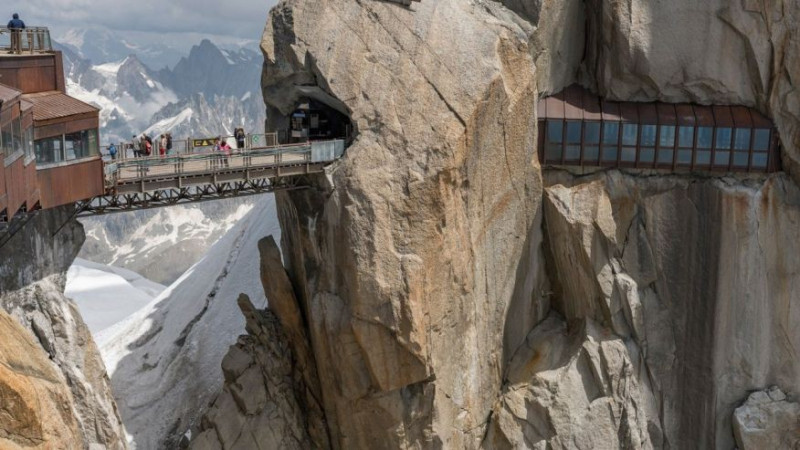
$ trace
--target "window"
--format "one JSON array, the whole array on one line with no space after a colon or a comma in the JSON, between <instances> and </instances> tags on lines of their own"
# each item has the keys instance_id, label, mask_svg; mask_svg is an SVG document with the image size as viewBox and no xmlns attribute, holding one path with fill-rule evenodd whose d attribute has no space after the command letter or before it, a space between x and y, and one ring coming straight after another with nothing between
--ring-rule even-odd
<instances>
[{"instance_id":1,"label":"window","mask_svg":"<svg viewBox=\"0 0 800 450\"><path fill-rule=\"evenodd\" d=\"M732 140L732 129L725 127L716 128L714 161L714 165L727 167L730 162L730 152Z\"/></svg>"},{"instance_id":2,"label":"window","mask_svg":"<svg viewBox=\"0 0 800 450\"><path fill-rule=\"evenodd\" d=\"M660 126L659 145L657 160L658 164L672 164L673 160L676 134L675 136L676 127L668 125Z\"/></svg>"},{"instance_id":3,"label":"window","mask_svg":"<svg viewBox=\"0 0 800 450\"><path fill-rule=\"evenodd\" d=\"M753 146L753 150L759 152L765 152L769 150L770 130L766 129L756 129L755 134Z\"/></svg>"},{"instance_id":4,"label":"window","mask_svg":"<svg viewBox=\"0 0 800 450\"><path fill-rule=\"evenodd\" d=\"M655 159L656 127L655 125L642 125L640 128L640 150L639 161L645 163L653 163Z\"/></svg>"},{"instance_id":5,"label":"window","mask_svg":"<svg viewBox=\"0 0 800 450\"><path fill-rule=\"evenodd\" d=\"M582 122L576 121L568 121L567 124L566 136L567 144L565 159L570 160L579 160L581 155L581 134Z\"/></svg>"},{"instance_id":6,"label":"window","mask_svg":"<svg viewBox=\"0 0 800 450\"><path fill-rule=\"evenodd\" d=\"M632 163L636 161L636 148L638 129L639 128L637 124L633 124L625 123L622 128L622 140L623 147L621 153L621 161L623 162Z\"/></svg>"},{"instance_id":7,"label":"window","mask_svg":"<svg viewBox=\"0 0 800 450\"><path fill-rule=\"evenodd\" d=\"M584 125L584 153L583 157L585 162L595 163L598 161L599 155L600 131L601 124L598 122L586 122Z\"/></svg>"},{"instance_id":8,"label":"window","mask_svg":"<svg viewBox=\"0 0 800 450\"><path fill-rule=\"evenodd\" d=\"M13 121L9 120L4 122L0 128L0 140L5 158L9 156L13 153L12 122Z\"/></svg>"},{"instance_id":9,"label":"window","mask_svg":"<svg viewBox=\"0 0 800 450\"><path fill-rule=\"evenodd\" d=\"M694 127L682 126L679 129L679 147L688 148L694 148Z\"/></svg>"},{"instance_id":10,"label":"window","mask_svg":"<svg viewBox=\"0 0 800 450\"><path fill-rule=\"evenodd\" d=\"M23 133L24 137L23 141L24 145L25 157L28 159L32 159L35 157L34 148L34 130L32 126L26 128Z\"/></svg>"},{"instance_id":11,"label":"window","mask_svg":"<svg viewBox=\"0 0 800 450\"><path fill-rule=\"evenodd\" d=\"M55 137L37 140L35 142L35 151L37 163L42 164L56 163L64 161L62 136Z\"/></svg>"},{"instance_id":12,"label":"window","mask_svg":"<svg viewBox=\"0 0 800 450\"><path fill-rule=\"evenodd\" d=\"M612 123L603 123L603 136L602 159L603 162L617 162L619 140L619 123Z\"/></svg>"},{"instance_id":13,"label":"window","mask_svg":"<svg viewBox=\"0 0 800 450\"><path fill-rule=\"evenodd\" d=\"M64 146L67 160L79 159L99 154L99 151L97 139L97 130L84 130L82 131L68 134L64 136Z\"/></svg>"},{"instance_id":14,"label":"window","mask_svg":"<svg viewBox=\"0 0 800 450\"><path fill-rule=\"evenodd\" d=\"M733 157L733 165L740 167L747 167L749 163L750 142L752 134L751 129L745 128L737 128L734 130L733 143L734 152Z\"/></svg>"},{"instance_id":15,"label":"window","mask_svg":"<svg viewBox=\"0 0 800 450\"><path fill-rule=\"evenodd\" d=\"M563 128L563 121L547 121L547 144L545 154L545 161L560 161L562 156Z\"/></svg>"},{"instance_id":16,"label":"window","mask_svg":"<svg viewBox=\"0 0 800 450\"><path fill-rule=\"evenodd\" d=\"M711 162L711 152L710 150L712 146L713 136L713 127L697 127L697 150L695 158L695 165L709 165Z\"/></svg>"}]
</instances>

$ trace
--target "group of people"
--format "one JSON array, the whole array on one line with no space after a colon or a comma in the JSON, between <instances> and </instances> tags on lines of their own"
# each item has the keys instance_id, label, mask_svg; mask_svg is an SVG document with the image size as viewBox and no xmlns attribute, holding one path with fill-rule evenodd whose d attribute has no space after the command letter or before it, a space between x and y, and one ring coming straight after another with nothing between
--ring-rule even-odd
<instances>
[{"instance_id":1,"label":"group of people","mask_svg":"<svg viewBox=\"0 0 800 450\"><path fill-rule=\"evenodd\" d=\"M139 136L133 135L130 143L124 145L123 150L132 150L134 158L154 156L157 148L158 155L162 157L173 154L173 139L171 133L167 132L153 139L147 133L143 133ZM222 136L217 136L214 140L212 151L219 156L213 161L223 167L229 167L229 158L232 153L232 148ZM236 143L236 148L240 150L245 149L246 139L246 134L243 128L240 127L235 129L233 137ZM112 160L116 160L119 151L113 143L108 146L108 153Z\"/></svg>"},{"instance_id":2,"label":"group of people","mask_svg":"<svg viewBox=\"0 0 800 450\"><path fill-rule=\"evenodd\" d=\"M148 157L154 154L156 146L157 145L159 156L163 157L168 154L172 154L173 142L171 133L164 133L157 137L155 141L150 136L144 133L139 137L133 134L130 146L133 150L134 157Z\"/></svg>"}]
</instances>

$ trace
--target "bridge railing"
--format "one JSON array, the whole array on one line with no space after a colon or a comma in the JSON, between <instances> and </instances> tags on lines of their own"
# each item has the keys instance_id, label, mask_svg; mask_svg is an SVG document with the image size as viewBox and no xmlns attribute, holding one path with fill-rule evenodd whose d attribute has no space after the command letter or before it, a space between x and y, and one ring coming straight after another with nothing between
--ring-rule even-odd
<instances>
[{"instance_id":1,"label":"bridge railing","mask_svg":"<svg viewBox=\"0 0 800 450\"><path fill-rule=\"evenodd\" d=\"M18 54L24 54L47 53L53 51L49 29L45 27L28 27L24 29L10 29L6 27L0 27L0 52L6 53L11 52Z\"/></svg>"},{"instance_id":2,"label":"bridge railing","mask_svg":"<svg viewBox=\"0 0 800 450\"><path fill-rule=\"evenodd\" d=\"M213 152L177 155L157 156L116 161L105 165L106 184L110 187L122 183L148 179L186 177L198 175L206 175L230 171L240 171L251 168L278 167L286 165L332 161L344 151L344 141L330 141L284 145L269 148L234 150L229 154Z\"/></svg>"},{"instance_id":3,"label":"bridge railing","mask_svg":"<svg viewBox=\"0 0 800 450\"><path fill-rule=\"evenodd\" d=\"M172 149L168 151L167 156L173 156L193 154L200 154L212 151L213 147L213 138L206 138L202 139L192 138L186 139L173 139L172 144ZM275 148L281 145L279 139L279 134L276 132L273 133L247 134L245 138L245 147L241 150L253 150L269 148ZM114 143L117 151L116 158L112 158L109 151L111 144L101 147L101 154L107 162L122 161L138 158L139 149L134 147L133 143L129 142ZM236 148L236 140L234 136L230 135L221 135L221 139L225 140L231 147ZM151 157L159 156L158 140L154 138L154 147L151 152Z\"/></svg>"}]
</instances>

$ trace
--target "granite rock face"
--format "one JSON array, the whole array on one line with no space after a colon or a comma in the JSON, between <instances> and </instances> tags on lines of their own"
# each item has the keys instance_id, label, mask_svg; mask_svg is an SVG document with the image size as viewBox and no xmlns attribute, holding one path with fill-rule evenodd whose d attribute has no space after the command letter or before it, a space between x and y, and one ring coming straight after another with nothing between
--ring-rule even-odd
<instances>
[{"instance_id":1,"label":"granite rock face","mask_svg":"<svg viewBox=\"0 0 800 450\"><path fill-rule=\"evenodd\" d=\"M79 446L57 444L59 437L54 434L52 443L45 435L41 443L45 448L79 448L94 445L93 449L126 449L124 430L110 388L109 380L99 352L74 303L63 295L66 272L80 249L84 239L83 229L72 217L72 211L68 206L38 213L17 233L0 248L0 255L3 259L0 272L0 306L36 339L36 344L49 365L48 374L57 373L58 377L49 375L42 379L48 382L38 389L41 395L61 399L59 406L60 421L47 423L48 417L40 416L44 428L59 428L66 423L65 434L72 433L70 426L75 428L83 443Z\"/></svg>"},{"instance_id":2,"label":"granite rock face","mask_svg":"<svg viewBox=\"0 0 800 450\"><path fill-rule=\"evenodd\" d=\"M473 3L449 0L414 4L411 9L384 2L331 0L318 2L288 1L272 10L262 46L266 58L263 84L272 124L285 120L302 97L312 97L349 114L359 133L343 162L330 173L334 189L320 178L318 190L277 194L284 259L293 282L317 366L324 409L333 448L433 447L475 447L480 444L506 361L504 340L518 346L543 310L530 296L544 281L537 273L517 279L523 265L539 270L537 244L541 180L534 160L536 72L528 45L532 28L496 2Z\"/></svg>"},{"instance_id":3,"label":"granite rock face","mask_svg":"<svg viewBox=\"0 0 800 450\"><path fill-rule=\"evenodd\" d=\"M406 7L374 0L287 0L272 10L262 43L265 59L263 86L270 128L281 128L302 98L313 98L350 117L358 134L342 160L311 182L313 189L278 193L284 262L293 291L297 309L283 303L274 308L296 358L308 344L305 380L315 366L322 419L306 419L309 428L325 426L329 441L312 437L315 446L337 448L732 448L735 444L731 417L750 392L775 384L798 393L800 336L798 332L796 223L800 223L800 191L789 176L719 176L609 171L588 175L556 171L541 172L536 156L536 100L578 80L610 98L752 105L774 117L784 143L786 167L793 171L797 106L792 89L797 5L789 2L752 2L516 1L425 1Z\"/></svg>"},{"instance_id":4,"label":"granite rock face","mask_svg":"<svg viewBox=\"0 0 800 450\"><path fill-rule=\"evenodd\" d=\"M72 411L73 398L63 375L54 367L34 336L20 325L4 311L0 311L0 329L3 333L3 338L0 342L0 409L0 447L11 450L20 449L76 449L84 447L84 440Z\"/></svg>"}]
</instances>

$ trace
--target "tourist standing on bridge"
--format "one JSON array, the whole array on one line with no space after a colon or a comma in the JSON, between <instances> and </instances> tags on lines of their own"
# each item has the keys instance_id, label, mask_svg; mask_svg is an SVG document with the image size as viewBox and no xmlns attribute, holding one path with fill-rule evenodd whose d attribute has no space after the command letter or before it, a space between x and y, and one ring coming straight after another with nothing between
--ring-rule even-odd
<instances>
[{"instance_id":1,"label":"tourist standing on bridge","mask_svg":"<svg viewBox=\"0 0 800 450\"><path fill-rule=\"evenodd\" d=\"M114 143L111 143L108 148L109 154L112 160L112 161L116 160L117 150L116 145L115 147Z\"/></svg>"},{"instance_id":2,"label":"tourist standing on bridge","mask_svg":"<svg viewBox=\"0 0 800 450\"><path fill-rule=\"evenodd\" d=\"M168 154L172 154L172 150L173 146L171 133L167 132L169 133L166 133L166 140L167 138L166 146L167 152Z\"/></svg>"},{"instance_id":3,"label":"tourist standing on bridge","mask_svg":"<svg viewBox=\"0 0 800 450\"><path fill-rule=\"evenodd\" d=\"M10 31L11 36L11 50L9 53L14 53L21 54L21 38L22 30L26 28L25 23L20 19L18 14L15 12L12 16L12 20L8 21L7 27Z\"/></svg>"},{"instance_id":4,"label":"tourist standing on bridge","mask_svg":"<svg viewBox=\"0 0 800 450\"><path fill-rule=\"evenodd\" d=\"M225 167L229 167L229 159L231 155L231 150L232 150L231 146L227 143L225 139L221 140L220 150L224 156L222 158L222 162L224 166Z\"/></svg>"},{"instance_id":5,"label":"tourist standing on bridge","mask_svg":"<svg viewBox=\"0 0 800 450\"><path fill-rule=\"evenodd\" d=\"M245 146L246 135L243 129L243 128L240 127L235 129L234 134L236 141L237 148L240 152Z\"/></svg>"},{"instance_id":6,"label":"tourist standing on bridge","mask_svg":"<svg viewBox=\"0 0 800 450\"><path fill-rule=\"evenodd\" d=\"M161 134L159 140L159 154L162 158L166 155L167 147L167 138L165 134Z\"/></svg>"}]
</instances>

